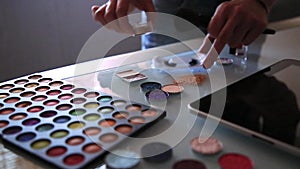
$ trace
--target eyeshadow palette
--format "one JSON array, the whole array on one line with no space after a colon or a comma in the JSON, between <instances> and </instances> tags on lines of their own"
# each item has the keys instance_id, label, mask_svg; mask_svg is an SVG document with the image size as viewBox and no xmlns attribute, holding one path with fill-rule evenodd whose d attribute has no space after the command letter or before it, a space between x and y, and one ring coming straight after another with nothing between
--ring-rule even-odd
<instances>
[{"instance_id":1,"label":"eyeshadow palette","mask_svg":"<svg viewBox=\"0 0 300 169\"><path fill-rule=\"evenodd\" d=\"M36 161L41 161L46 165L42 167L59 168L83 168L88 166L96 161L100 161L106 152L127 138L141 131L146 127L152 124L165 116L166 112L149 106L125 100L124 99L71 84L66 81L42 77L41 75L32 75L8 81L0 84L0 135L1 141L5 146L14 151L25 153L26 157L31 157Z\"/></svg>"}]
</instances>

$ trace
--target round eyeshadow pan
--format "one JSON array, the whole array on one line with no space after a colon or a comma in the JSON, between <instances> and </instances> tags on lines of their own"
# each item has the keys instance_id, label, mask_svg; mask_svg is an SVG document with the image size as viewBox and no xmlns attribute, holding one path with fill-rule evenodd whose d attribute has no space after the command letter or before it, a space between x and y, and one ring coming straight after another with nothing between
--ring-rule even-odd
<instances>
[{"instance_id":1,"label":"round eyeshadow pan","mask_svg":"<svg viewBox=\"0 0 300 169\"><path fill-rule=\"evenodd\" d=\"M31 105L32 105L32 103L28 101L22 101L24 102L20 102L15 105L15 107L20 108L25 108Z\"/></svg>"},{"instance_id":2,"label":"round eyeshadow pan","mask_svg":"<svg viewBox=\"0 0 300 169\"><path fill-rule=\"evenodd\" d=\"M91 136L99 134L101 131L101 129L99 128L93 127L88 128L84 129L83 133L86 135Z\"/></svg>"},{"instance_id":3,"label":"round eyeshadow pan","mask_svg":"<svg viewBox=\"0 0 300 169\"><path fill-rule=\"evenodd\" d=\"M104 127L111 127L115 125L116 123L116 121L112 119L104 119L99 122L99 126Z\"/></svg>"},{"instance_id":4,"label":"round eyeshadow pan","mask_svg":"<svg viewBox=\"0 0 300 169\"><path fill-rule=\"evenodd\" d=\"M180 93L184 90L183 86L181 86L177 84L168 84L170 85L165 85L160 89L163 91L170 94L176 94Z\"/></svg>"},{"instance_id":5,"label":"round eyeshadow pan","mask_svg":"<svg viewBox=\"0 0 300 169\"><path fill-rule=\"evenodd\" d=\"M7 93L0 93L0 99L3 99L9 96L9 94Z\"/></svg>"},{"instance_id":6,"label":"round eyeshadow pan","mask_svg":"<svg viewBox=\"0 0 300 169\"><path fill-rule=\"evenodd\" d=\"M142 116L147 117L153 117L157 115L159 113L155 110L153 109L150 109L142 111L141 115L142 113Z\"/></svg>"},{"instance_id":7,"label":"round eyeshadow pan","mask_svg":"<svg viewBox=\"0 0 300 169\"><path fill-rule=\"evenodd\" d=\"M72 105L67 104L63 104L56 107L56 109L60 111L63 111L68 110L72 108Z\"/></svg>"},{"instance_id":8,"label":"round eyeshadow pan","mask_svg":"<svg viewBox=\"0 0 300 169\"><path fill-rule=\"evenodd\" d=\"M94 121L98 120L101 116L97 114L92 113L94 114L89 114L85 116L84 115L84 120L89 121Z\"/></svg>"},{"instance_id":9,"label":"round eyeshadow pan","mask_svg":"<svg viewBox=\"0 0 300 169\"><path fill-rule=\"evenodd\" d=\"M65 137L70 133L66 130L57 130L53 132L49 135L53 138L61 138Z\"/></svg>"},{"instance_id":10,"label":"round eyeshadow pan","mask_svg":"<svg viewBox=\"0 0 300 169\"><path fill-rule=\"evenodd\" d=\"M86 153L96 153L102 150L102 147L100 145L93 143L89 143L91 144L88 144L83 147L83 151Z\"/></svg>"},{"instance_id":11,"label":"round eyeshadow pan","mask_svg":"<svg viewBox=\"0 0 300 169\"><path fill-rule=\"evenodd\" d=\"M50 110L48 111L43 112L39 115L44 118L49 118L54 116L58 113L56 111Z\"/></svg>"},{"instance_id":12,"label":"round eyeshadow pan","mask_svg":"<svg viewBox=\"0 0 300 169\"><path fill-rule=\"evenodd\" d=\"M85 125L85 123L84 122L76 121L78 122L73 122L68 125L68 128L75 130L76 129L80 129L84 127Z\"/></svg>"},{"instance_id":13,"label":"round eyeshadow pan","mask_svg":"<svg viewBox=\"0 0 300 169\"><path fill-rule=\"evenodd\" d=\"M52 99L54 100L48 100L43 103L45 106L55 106L56 105L60 103L58 102L60 101L56 100Z\"/></svg>"},{"instance_id":14,"label":"round eyeshadow pan","mask_svg":"<svg viewBox=\"0 0 300 169\"><path fill-rule=\"evenodd\" d=\"M35 138L36 136L36 134L32 132L29 132L21 134L19 136L18 135L16 139L21 142L26 142L31 140Z\"/></svg>"},{"instance_id":15,"label":"round eyeshadow pan","mask_svg":"<svg viewBox=\"0 0 300 169\"><path fill-rule=\"evenodd\" d=\"M193 151L197 153L208 155L216 154L223 150L223 145L218 139L211 137L208 138L204 137L195 137L197 138L193 138L190 142L190 145Z\"/></svg>"},{"instance_id":16,"label":"round eyeshadow pan","mask_svg":"<svg viewBox=\"0 0 300 169\"><path fill-rule=\"evenodd\" d=\"M97 99L97 100L101 102L108 102L112 100L112 97L110 96L102 96Z\"/></svg>"},{"instance_id":17,"label":"round eyeshadow pan","mask_svg":"<svg viewBox=\"0 0 300 169\"><path fill-rule=\"evenodd\" d=\"M73 146L82 144L85 140L83 137L79 136L74 136L72 137L67 139L66 143L69 145L72 145Z\"/></svg>"},{"instance_id":18,"label":"round eyeshadow pan","mask_svg":"<svg viewBox=\"0 0 300 169\"><path fill-rule=\"evenodd\" d=\"M3 130L2 133L8 135L12 135L20 132L21 130L22 132L22 128L18 126L12 126L10 127L9 127Z\"/></svg>"},{"instance_id":19,"label":"round eyeshadow pan","mask_svg":"<svg viewBox=\"0 0 300 169\"><path fill-rule=\"evenodd\" d=\"M81 94L86 92L87 90L83 88L75 88L77 89L73 89L71 92L75 94Z\"/></svg>"},{"instance_id":20,"label":"round eyeshadow pan","mask_svg":"<svg viewBox=\"0 0 300 169\"><path fill-rule=\"evenodd\" d=\"M72 166L77 165L81 163L85 160L84 156L80 154L72 154L70 155L65 158L64 158L63 162L64 160L64 164Z\"/></svg>"},{"instance_id":21,"label":"round eyeshadow pan","mask_svg":"<svg viewBox=\"0 0 300 169\"><path fill-rule=\"evenodd\" d=\"M37 93L30 91L26 92L23 93L19 95L22 97L30 97L35 95Z\"/></svg>"},{"instance_id":22,"label":"round eyeshadow pan","mask_svg":"<svg viewBox=\"0 0 300 169\"><path fill-rule=\"evenodd\" d=\"M70 115L75 116L79 116L84 114L85 112L86 114L86 110L82 109L73 109L75 110L71 110L69 113Z\"/></svg>"},{"instance_id":23,"label":"round eyeshadow pan","mask_svg":"<svg viewBox=\"0 0 300 169\"><path fill-rule=\"evenodd\" d=\"M154 142L144 145L141 149L141 153L143 158L148 161L158 162L162 162L167 160L171 158L173 153L172 152L172 148L167 144L159 142Z\"/></svg>"},{"instance_id":24,"label":"round eyeshadow pan","mask_svg":"<svg viewBox=\"0 0 300 169\"><path fill-rule=\"evenodd\" d=\"M142 83L140 86L143 92L147 92L152 91L156 89L161 89L162 85L160 83L156 82L144 82L146 83Z\"/></svg>"},{"instance_id":25,"label":"round eyeshadow pan","mask_svg":"<svg viewBox=\"0 0 300 169\"><path fill-rule=\"evenodd\" d=\"M14 114L9 117L9 119L14 120L21 120L27 117L27 114L25 113L16 113L18 114Z\"/></svg>"},{"instance_id":26,"label":"round eyeshadow pan","mask_svg":"<svg viewBox=\"0 0 300 169\"><path fill-rule=\"evenodd\" d=\"M90 102L88 103L87 103L83 106L86 108L91 109L96 108L100 106L100 104L96 102Z\"/></svg>"},{"instance_id":27,"label":"round eyeshadow pan","mask_svg":"<svg viewBox=\"0 0 300 169\"><path fill-rule=\"evenodd\" d=\"M4 120L0 120L0 128L2 128L6 127L9 123L8 121Z\"/></svg>"},{"instance_id":28,"label":"round eyeshadow pan","mask_svg":"<svg viewBox=\"0 0 300 169\"><path fill-rule=\"evenodd\" d=\"M206 169L206 166L201 162L196 160L190 159L185 159L187 160L182 160L177 162L173 165L173 169Z\"/></svg>"},{"instance_id":29,"label":"round eyeshadow pan","mask_svg":"<svg viewBox=\"0 0 300 169\"><path fill-rule=\"evenodd\" d=\"M32 75L27 78L29 79L36 80L42 78L42 76L40 75Z\"/></svg>"},{"instance_id":30,"label":"round eyeshadow pan","mask_svg":"<svg viewBox=\"0 0 300 169\"><path fill-rule=\"evenodd\" d=\"M140 161L140 158L138 154L132 151L124 150L117 150L107 155L105 159L105 164L110 168L118 169L125 168L132 168L138 165Z\"/></svg>"},{"instance_id":31,"label":"round eyeshadow pan","mask_svg":"<svg viewBox=\"0 0 300 169\"><path fill-rule=\"evenodd\" d=\"M117 135L113 133L105 133L107 134L103 134L103 135L99 137L99 140L105 143L111 143L117 140L118 139L118 135Z\"/></svg>"},{"instance_id":32,"label":"round eyeshadow pan","mask_svg":"<svg viewBox=\"0 0 300 169\"><path fill-rule=\"evenodd\" d=\"M70 90L74 88L76 86L72 85L68 84L69 85L64 85L60 87L60 89L65 90Z\"/></svg>"},{"instance_id":33,"label":"round eyeshadow pan","mask_svg":"<svg viewBox=\"0 0 300 169\"><path fill-rule=\"evenodd\" d=\"M57 97L62 100L67 100L72 98L74 96L71 94L63 94Z\"/></svg>"},{"instance_id":34,"label":"round eyeshadow pan","mask_svg":"<svg viewBox=\"0 0 300 169\"><path fill-rule=\"evenodd\" d=\"M143 124L146 123L146 119L143 117L133 117L128 120L130 124L137 125Z\"/></svg>"},{"instance_id":35,"label":"round eyeshadow pan","mask_svg":"<svg viewBox=\"0 0 300 169\"><path fill-rule=\"evenodd\" d=\"M52 81L54 79L50 78L41 78L43 79L39 79L38 82L43 83L48 83Z\"/></svg>"},{"instance_id":36,"label":"round eyeshadow pan","mask_svg":"<svg viewBox=\"0 0 300 169\"><path fill-rule=\"evenodd\" d=\"M70 101L70 102L74 104L81 104L87 101L86 100L85 98L75 98Z\"/></svg>"},{"instance_id":37,"label":"round eyeshadow pan","mask_svg":"<svg viewBox=\"0 0 300 169\"><path fill-rule=\"evenodd\" d=\"M60 156L66 153L67 152L67 148L66 148L62 146L55 146L57 147L53 147L49 149L46 153L48 156L55 157Z\"/></svg>"},{"instance_id":38,"label":"round eyeshadow pan","mask_svg":"<svg viewBox=\"0 0 300 169\"><path fill-rule=\"evenodd\" d=\"M53 81L55 82L50 82L49 85L53 87L57 87L62 85L64 83L60 81Z\"/></svg>"},{"instance_id":39,"label":"round eyeshadow pan","mask_svg":"<svg viewBox=\"0 0 300 169\"><path fill-rule=\"evenodd\" d=\"M14 88L8 91L11 93L20 93L24 91L26 89L22 88Z\"/></svg>"},{"instance_id":40,"label":"round eyeshadow pan","mask_svg":"<svg viewBox=\"0 0 300 169\"><path fill-rule=\"evenodd\" d=\"M6 103L14 103L19 101L21 99L17 97L10 97L12 98L8 98L3 101Z\"/></svg>"},{"instance_id":41,"label":"round eyeshadow pan","mask_svg":"<svg viewBox=\"0 0 300 169\"><path fill-rule=\"evenodd\" d=\"M24 84L29 82L29 80L25 79L19 79L21 80L16 80L14 83L19 85Z\"/></svg>"},{"instance_id":42,"label":"round eyeshadow pan","mask_svg":"<svg viewBox=\"0 0 300 169\"><path fill-rule=\"evenodd\" d=\"M53 96L58 95L62 92L59 90L51 90L46 93L46 94L50 96Z\"/></svg>"},{"instance_id":43,"label":"round eyeshadow pan","mask_svg":"<svg viewBox=\"0 0 300 169\"><path fill-rule=\"evenodd\" d=\"M40 92L44 92L49 90L51 88L47 86L39 86L41 87L37 87L35 90L35 91Z\"/></svg>"},{"instance_id":44,"label":"round eyeshadow pan","mask_svg":"<svg viewBox=\"0 0 300 169\"><path fill-rule=\"evenodd\" d=\"M110 107L102 107L98 109L98 112L102 114L108 114L113 112L114 110L114 108Z\"/></svg>"},{"instance_id":45,"label":"round eyeshadow pan","mask_svg":"<svg viewBox=\"0 0 300 169\"><path fill-rule=\"evenodd\" d=\"M87 98L94 98L100 95L99 94L98 92L89 92L83 95Z\"/></svg>"},{"instance_id":46,"label":"round eyeshadow pan","mask_svg":"<svg viewBox=\"0 0 300 169\"><path fill-rule=\"evenodd\" d=\"M158 101L158 102L162 101L166 101L169 96L169 94L161 90L152 90L154 91L150 91L145 94L146 97L148 101Z\"/></svg>"},{"instance_id":47,"label":"round eyeshadow pan","mask_svg":"<svg viewBox=\"0 0 300 169\"><path fill-rule=\"evenodd\" d=\"M5 108L0 110L0 115L5 115L13 113L15 110L16 109L10 108Z\"/></svg>"},{"instance_id":48,"label":"round eyeshadow pan","mask_svg":"<svg viewBox=\"0 0 300 169\"><path fill-rule=\"evenodd\" d=\"M251 159L244 155L236 153L226 153L228 154L223 154L218 160L218 162L221 168L224 169L253 169L254 165Z\"/></svg>"},{"instance_id":49,"label":"round eyeshadow pan","mask_svg":"<svg viewBox=\"0 0 300 169\"><path fill-rule=\"evenodd\" d=\"M47 96L41 95L39 95L34 97L30 100L37 102L43 101L47 99Z\"/></svg>"},{"instance_id":50,"label":"round eyeshadow pan","mask_svg":"<svg viewBox=\"0 0 300 169\"><path fill-rule=\"evenodd\" d=\"M0 104L0 108L2 108L4 106L1 102Z\"/></svg>"},{"instance_id":51,"label":"round eyeshadow pan","mask_svg":"<svg viewBox=\"0 0 300 169\"><path fill-rule=\"evenodd\" d=\"M31 144L31 148L38 150L41 149L48 147L51 143L52 142L46 139L41 139L39 140L38 140L34 142Z\"/></svg>"},{"instance_id":52,"label":"round eyeshadow pan","mask_svg":"<svg viewBox=\"0 0 300 169\"><path fill-rule=\"evenodd\" d=\"M141 106L136 104L133 104L126 107L126 109L127 111L132 112L141 111L142 109L142 107Z\"/></svg>"},{"instance_id":53,"label":"round eyeshadow pan","mask_svg":"<svg viewBox=\"0 0 300 169\"><path fill-rule=\"evenodd\" d=\"M50 124L41 124L43 125L38 125L40 126L36 127L36 131L41 132L48 131L54 128L54 125Z\"/></svg>"},{"instance_id":54,"label":"round eyeshadow pan","mask_svg":"<svg viewBox=\"0 0 300 169\"><path fill-rule=\"evenodd\" d=\"M125 135L131 133L133 129L133 127L129 125L124 125L126 124L122 125L119 125L115 127L115 130L120 133Z\"/></svg>"},{"instance_id":55,"label":"round eyeshadow pan","mask_svg":"<svg viewBox=\"0 0 300 169\"><path fill-rule=\"evenodd\" d=\"M0 85L0 89L7 90L12 88L16 85L10 84L6 84L1 86Z\"/></svg>"},{"instance_id":56,"label":"round eyeshadow pan","mask_svg":"<svg viewBox=\"0 0 300 169\"><path fill-rule=\"evenodd\" d=\"M44 108L41 106L35 106L28 108L28 110L27 111L31 113L36 113L42 111Z\"/></svg>"},{"instance_id":57,"label":"round eyeshadow pan","mask_svg":"<svg viewBox=\"0 0 300 169\"><path fill-rule=\"evenodd\" d=\"M31 119L27 119L22 122L23 125L26 126L33 126L39 123L40 121L40 119L36 118L29 118Z\"/></svg>"},{"instance_id":58,"label":"round eyeshadow pan","mask_svg":"<svg viewBox=\"0 0 300 169\"><path fill-rule=\"evenodd\" d=\"M118 107L118 106L122 106L126 104L126 101L122 100L116 100L112 102L111 101L111 105Z\"/></svg>"},{"instance_id":59,"label":"round eyeshadow pan","mask_svg":"<svg viewBox=\"0 0 300 169\"><path fill-rule=\"evenodd\" d=\"M68 116L58 116L60 117L56 117L53 121L56 123L64 123L68 122L71 118Z\"/></svg>"},{"instance_id":60,"label":"round eyeshadow pan","mask_svg":"<svg viewBox=\"0 0 300 169\"><path fill-rule=\"evenodd\" d=\"M113 114L113 117L117 119L125 119L129 117L129 113L124 111L120 111L122 112L117 112Z\"/></svg>"},{"instance_id":61,"label":"round eyeshadow pan","mask_svg":"<svg viewBox=\"0 0 300 169\"><path fill-rule=\"evenodd\" d=\"M33 88L39 86L39 84L37 83L28 83L24 85L26 88Z\"/></svg>"}]
</instances>

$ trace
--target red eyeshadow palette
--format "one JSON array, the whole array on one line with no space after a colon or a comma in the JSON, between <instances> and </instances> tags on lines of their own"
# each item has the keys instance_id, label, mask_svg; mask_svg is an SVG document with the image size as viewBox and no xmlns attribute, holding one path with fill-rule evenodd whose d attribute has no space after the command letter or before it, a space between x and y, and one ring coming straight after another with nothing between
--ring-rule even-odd
<instances>
[{"instance_id":1,"label":"red eyeshadow palette","mask_svg":"<svg viewBox=\"0 0 300 169\"><path fill-rule=\"evenodd\" d=\"M0 137L3 144L10 149L28 157L32 157L34 161L45 165L42 167L59 168L84 168L102 160L106 152L127 138L139 132L165 116L166 112L149 106L125 100L121 98L113 96L71 84L65 81L42 77L41 75L32 75L5 82L0 84Z\"/></svg>"}]
</instances>

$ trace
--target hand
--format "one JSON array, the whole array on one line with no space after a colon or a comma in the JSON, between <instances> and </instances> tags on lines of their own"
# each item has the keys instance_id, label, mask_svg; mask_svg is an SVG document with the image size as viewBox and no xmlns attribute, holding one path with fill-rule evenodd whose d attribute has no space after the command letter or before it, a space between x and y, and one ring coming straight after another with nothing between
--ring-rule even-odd
<instances>
[{"instance_id":1,"label":"hand","mask_svg":"<svg viewBox=\"0 0 300 169\"><path fill-rule=\"evenodd\" d=\"M143 11L148 12L155 12L155 9L152 0L110 0L106 3L101 6L97 6L97 5L92 6L92 13L95 20L100 22L102 25L106 25L109 29L112 29L118 32L122 32L134 34L134 31L132 27L129 23L127 15L136 8ZM148 19L152 19L149 16Z\"/></svg>"},{"instance_id":2,"label":"hand","mask_svg":"<svg viewBox=\"0 0 300 169\"><path fill-rule=\"evenodd\" d=\"M234 0L222 3L217 9L209 24L208 28L208 32L215 41L214 43L214 47L219 54L227 43L231 48L235 48L244 45L248 45L256 39L263 31L266 27L268 14L261 4L255 0Z\"/></svg>"}]
</instances>

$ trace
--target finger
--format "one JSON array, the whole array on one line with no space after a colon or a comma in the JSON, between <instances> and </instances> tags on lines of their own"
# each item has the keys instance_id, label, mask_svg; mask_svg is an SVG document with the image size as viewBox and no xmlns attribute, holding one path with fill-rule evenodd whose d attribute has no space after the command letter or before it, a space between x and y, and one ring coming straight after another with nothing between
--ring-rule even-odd
<instances>
[{"instance_id":1,"label":"finger","mask_svg":"<svg viewBox=\"0 0 300 169\"><path fill-rule=\"evenodd\" d=\"M225 2L218 6L217 10L216 10L214 15L209 23L208 27L208 31L211 36L215 38L218 37L219 34L226 23L227 22L228 14L229 6L227 2Z\"/></svg>"},{"instance_id":2,"label":"finger","mask_svg":"<svg viewBox=\"0 0 300 169\"><path fill-rule=\"evenodd\" d=\"M237 24L235 28L234 27L233 32L231 37L228 41L229 46L233 48L235 48L239 46L239 45L243 43L242 42L243 40L250 28L248 27L251 27L247 24L246 24L241 23Z\"/></svg>"},{"instance_id":3,"label":"finger","mask_svg":"<svg viewBox=\"0 0 300 169\"><path fill-rule=\"evenodd\" d=\"M244 37L244 40L243 38L242 42L244 45L248 45L254 41L263 31L263 29L258 29L252 28L254 29L249 29L251 30L247 33L246 34Z\"/></svg>"},{"instance_id":4,"label":"finger","mask_svg":"<svg viewBox=\"0 0 300 169\"><path fill-rule=\"evenodd\" d=\"M101 7L97 5L93 5L91 8L92 13L94 14L94 13Z\"/></svg>"},{"instance_id":5,"label":"finger","mask_svg":"<svg viewBox=\"0 0 300 169\"><path fill-rule=\"evenodd\" d=\"M116 14L118 18L118 23L120 27L121 30L125 33L134 34L134 31L132 27L129 23L129 20L127 14L128 16L129 4L129 0L120 0L117 2L116 13Z\"/></svg>"},{"instance_id":6,"label":"finger","mask_svg":"<svg viewBox=\"0 0 300 169\"><path fill-rule=\"evenodd\" d=\"M214 38L212 38L209 34L207 34L204 39L202 43L202 44L198 50L199 54L200 53L206 54L208 52L212 45L213 40L214 42Z\"/></svg>"},{"instance_id":7,"label":"finger","mask_svg":"<svg viewBox=\"0 0 300 169\"><path fill-rule=\"evenodd\" d=\"M105 3L104 5L100 6L97 10L97 7L92 8L93 12L95 13L93 15L94 15L94 19L97 21L99 21L102 25L106 25L107 23L105 19L104 18L105 11L107 6ZM94 9L95 10L97 11L94 12Z\"/></svg>"},{"instance_id":8,"label":"finger","mask_svg":"<svg viewBox=\"0 0 300 169\"><path fill-rule=\"evenodd\" d=\"M107 5L104 17L107 23L108 22L112 22L113 20L117 19L116 12L115 12L116 10L117 0L110 0L107 4Z\"/></svg>"}]
</instances>

